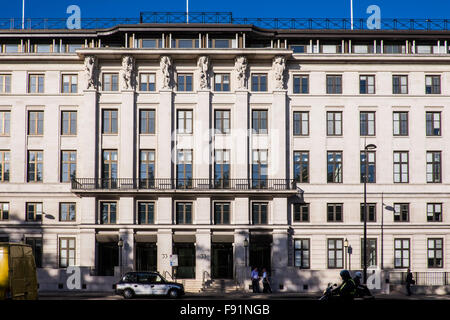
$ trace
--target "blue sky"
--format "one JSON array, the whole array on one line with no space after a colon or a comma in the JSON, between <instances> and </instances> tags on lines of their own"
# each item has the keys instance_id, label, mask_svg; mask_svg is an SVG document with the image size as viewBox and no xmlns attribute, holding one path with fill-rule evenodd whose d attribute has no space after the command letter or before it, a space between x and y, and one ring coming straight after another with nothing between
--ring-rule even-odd
<instances>
[{"instance_id":1,"label":"blue sky","mask_svg":"<svg viewBox=\"0 0 450 320\"><path fill-rule=\"evenodd\" d=\"M350 17L350 0L287 0L283 1L265 0L228 0L224 1L210 0L190 0L190 11L231 11L235 17L262 17L273 18L277 17L314 18L326 17L331 18L339 18ZM43 17L67 17L66 8L72 4L80 5L83 17L101 18L114 17L138 17L140 11L185 11L186 0L168 0L164 1L148 0L26 0L26 17L30 18ZM450 0L354 0L355 18L363 18L367 16L365 12L369 5L375 4L381 7L382 18L450 18ZM22 0L2 0L0 6L0 18L21 17Z\"/></svg>"}]
</instances>

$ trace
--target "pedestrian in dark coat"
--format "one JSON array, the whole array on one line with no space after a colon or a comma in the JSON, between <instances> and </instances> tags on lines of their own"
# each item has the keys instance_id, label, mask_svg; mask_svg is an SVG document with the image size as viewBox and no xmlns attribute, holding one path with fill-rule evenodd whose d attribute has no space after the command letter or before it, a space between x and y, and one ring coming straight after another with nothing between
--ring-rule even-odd
<instances>
[{"instance_id":1,"label":"pedestrian in dark coat","mask_svg":"<svg viewBox=\"0 0 450 320\"><path fill-rule=\"evenodd\" d=\"M415 279L414 281L413 276L410 269L408 267L407 271L406 280L406 285L407 295L410 296L411 296L412 292L411 289L411 285L415 284Z\"/></svg>"}]
</instances>

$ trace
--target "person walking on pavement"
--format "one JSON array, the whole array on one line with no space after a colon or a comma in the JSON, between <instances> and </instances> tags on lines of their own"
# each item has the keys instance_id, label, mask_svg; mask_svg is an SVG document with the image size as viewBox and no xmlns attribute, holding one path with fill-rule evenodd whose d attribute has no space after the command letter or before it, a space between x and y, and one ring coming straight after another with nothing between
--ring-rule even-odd
<instances>
[{"instance_id":1,"label":"person walking on pavement","mask_svg":"<svg viewBox=\"0 0 450 320\"><path fill-rule=\"evenodd\" d=\"M263 293L272 293L272 292L267 272L265 268L262 269L263 273L262 277L263 285Z\"/></svg>"},{"instance_id":2,"label":"person walking on pavement","mask_svg":"<svg viewBox=\"0 0 450 320\"><path fill-rule=\"evenodd\" d=\"M411 296L412 292L411 289L411 285L415 284L415 279L414 281L413 276L410 269L408 267L407 271L406 280L406 285L407 295L410 296Z\"/></svg>"},{"instance_id":3,"label":"person walking on pavement","mask_svg":"<svg viewBox=\"0 0 450 320\"><path fill-rule=\"evenodd\" d=\"M258 293L260 292L259 283L260 279L258 271L259 270L255 267L251 273L252 285L253 293Z\"/></svg>"}]
</instances>

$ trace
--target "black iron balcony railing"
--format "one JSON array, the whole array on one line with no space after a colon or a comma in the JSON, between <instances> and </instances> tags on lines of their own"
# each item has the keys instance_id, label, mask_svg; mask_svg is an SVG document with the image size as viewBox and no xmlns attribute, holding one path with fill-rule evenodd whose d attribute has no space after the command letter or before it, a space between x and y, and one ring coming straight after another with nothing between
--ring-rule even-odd
<instances>
[{"instance_id":1,"label":"black iron balcony railing","mask_svg":"<svg viewBox=\"0 0 450 320\"><path fill-rule=\"evenodd\" d=\"M148 179L126 178L77 178L72 180L72 190L79 190L83 191L92 190L154 190L158 191L171 190L249 190L296 190L296 182L292 179L180 179L162 178Z\"/></svg>"}]
</instances>

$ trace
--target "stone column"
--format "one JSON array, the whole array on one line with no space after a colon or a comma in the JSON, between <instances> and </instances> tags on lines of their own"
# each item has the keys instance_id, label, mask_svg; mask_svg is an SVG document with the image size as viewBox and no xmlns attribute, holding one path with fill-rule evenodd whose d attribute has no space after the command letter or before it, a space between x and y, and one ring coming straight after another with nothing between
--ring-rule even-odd
<instances>
[{"instance_id":1,"label":"stone column","mask_svg":"<svg viewBox=\"0 0 450 320\"><path fill-rule=\"evenodd\" d=\"M286 197L280 198L275 197L277 198L273 198L271 211L272 223L272 224L279 225L287 225L288 222L287 217L288 207L288 202Z\"/></svg>"},{"instance_id":2,"label":"stone column","mask_svg":"<svg viewBox=\"0 0 450 320\"><path fill-rule=\"evenodd\" d=\"M81 200L81 218L80 223L83 224L95 224L96 222L96 212L97 207L96 198L94 197L83 197Z\"/></svg>"},{"instance_id":3,"label":"stone column","mask_svg":"<svg viewBox=\"0 0 450 320\"><path fill-rule=\"evenodd\" d=\"M122 256L122 271L123 273L134 270L134 237L133 230L131 229L120 229L119 232L119 239L123 239Z\"/></svg>"},{"instance_id":4,"label":"stone column","mask_svg":"<svg viewBox=\"0 0 450 320\"><path fill-rule=\"evenodd\" d=\"M211 277L211 233L210 229L198 229L196 236L196 280L209 280Z\"/></svg>"},{"instance_id":5,"label":"stone column","mask_svg":"<svg viewBox=\"0 0 450 320\"><path fill-rule=\"evenodd\" d=\"M247 288L250 280L250 271L248 262L249 258L249 247L246 248L244 245L246 238L249 244L249 229L236 229L234 235L234 257L235 273L235 278L238 283L240 288L243 289Z\"/></svg>"},{"instance_id":6,"label":"stone column","mask_svg":"<svg viewBox=\"0 0 450 320\"><path fill-rule=\"evenodd\" d=\"M130 224L130 225L134 224L134 198L132 197L120 197L120 200L118 206L117 219L117 223L120 224Z\"/></svg>"},{"instance_id":7,"label":"stone column","mask_svg":"<svg viewBox=\"0 0 450 320\"><path fill-rule=\"evenodd\" d=\"M160 146L156 155L156 170L158 178L172 178L172 170L173 166L172 159L172 150L175 146L172 140L172 132L173 124L172 126L173 112L173 95L171 89L160 89L160 103L157 109L157 118L158 116L157 125L157 145Z\"/></svg>"},{"instance_id":8,"label":"stone column","mask_svg":"<svg viewBox=\"0 0 450 320\"><path fill-rule=\"evenodd\" d=\"M27 117L26 112L26 105L24 104L24 100L21 99L12 106L11 118L10 120L13 125L10 126L10 130L11 137L14 137L14 144L10 144L11 153L10 154L10 183L23 183L27 180L25 167L27 162L27 132L26 128L28 127L26 121ZM27 76L24 74L23 79ZM15 164L22 164L20 165L13 165Z\"/></svg>"},{"instance_id":9,"label":"stone column","mask_svg":"<svg viewBox=\"0 0 450 320\"><path fill-rule=\"evenodd\" d=\"M286 275L286 271L288 264L288 234L286 229L274 229L273 233L272 256L272 271L273 269L272 278L272 289L277 290L280 285L285 285L284 283L287 279Z\"/></svg>"},{"instance_id":10,"label":"stone column","mask_svg":"<svg viewBox=\"0 0 450 320\"><path fill-rule=\"evenodd\" d=\"M211 140L210 123L211 115L210 96L211 94L209 90L199 90L197 94L198 102L194 112L194 120L193 127L194 141L193 156L195 168L194 169L194 178L205 179L209 179L211 158Z\"/></svg>"},{"instance_id":11,"label":"stone column","mask_svg":"<svg viewBox=\"0 0 450 320\"><path fill-rule=\"evenodd\" d=\"M78 253L79 251L79 265L83 267L95 267L95 253L96 249L95 247L96 243L95 236L95 229L86 229L80 230Z\"/></svg>"},{"instance_id":12,"label":"stone column","mask_svg":"<svg viewBox=\"0 0 450 320\"><path fill-rule=\"evenodd\" d=\"M249 177L250 175L248 171L249 165L249 139L248 134L249 122L249 105L248 101L249 99L247 90L237 90L236 93L235 107L232 111L232 124L233 128L232 132L233 138L233 148L231 157L231 161L235 164L231 173L232 178L245 179Z\"/></svg>"},{"instance_id":13,"label":"stone column","mask_svg":"<svg viewBox=\"0 0 450 320\"><path fill-rule=\"evenodd\" d=\"M97 122L97 91L94 89L86 89L84 93L83 105L78 109L77 114L78 129L77 132L77 145L82 146L77 153L77 177L84 178L94 178L98 176L98 140L97 129L99 125Z\"/></svg>"},{"instance_id":14,"label":"stone column","mask_svg":"<svg viewBox=\"0 0 450 320\"><path fill-rule=\"evenodd\" d=\"M286 154L289 154L289 148L287 148L281 152L276 152L279 146L288 146L286 138L289 137L288 126L286 126L287 102L286 96L288 91L280 89L273 92L273 103L270 112L269 126L270 144L273 147L269 151L269 178L276 179L285 179L290 176L287 171Z\"/></svg>"},{"instance_id":15,"label":"stone column","mask_svg":"<svg viewBox=\"0 0 450 320\"><path fill-rule=\"evenodd\" d=\"M198 197L196 203L196 207L194 213L194 220L196 225L209 225L211 222L211 199L208 197Z\"/></svg>"},{"instance_id":16,"label":"stone column","mask_svg":"<svg viewBox=\"0 0 450 320\"><path fill-rule=\"evenodd\" d=\"M172 253L173 246L172 243L172 229L158 229L157 238L157 268L160 273L165 277L167 277L166 273L172 274L172 268L170 265L170 256ZM168 280L172 280L169 276Z\"/></svg>"},{"instance_id":17,"label":"stone column","mask_svg":"<svg viewBox=\"0 0 450 320\"><path fill-rule=\"evenodd\" d=\"M121 91L122 103L119 113L119 140L120 138L118 155L119 157L119 168L118 172L120 178L136 178L136 152L135 148L136 144L136 133L138 121L136 121L135 98L135 94L133 89L127 89Z\"/></svg>"},{"instance_id":18,"label":"stone column","mask_svg":"<svg viewBox=\"0 0 450 320\"><path fill-rule=\"evenodd\" d=\"M236 197L234 203L234 223L237 225L247 225L250 223L249 216L250 212L249 211L249 198L247 197Z\"/></svg>"},{"instance_id":19,"label":"stone column","mask_svg":"<svg viewBox=\"0 0 450 320\"><path fill-rule=\"evenodd\" d=\"M172 216L173 209L172 208L172 197L162 196L158 198L156 212L156 218L155 220L156 224L172 224L173 219Z\"/></svg>"}]
</instances>

